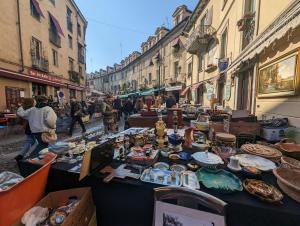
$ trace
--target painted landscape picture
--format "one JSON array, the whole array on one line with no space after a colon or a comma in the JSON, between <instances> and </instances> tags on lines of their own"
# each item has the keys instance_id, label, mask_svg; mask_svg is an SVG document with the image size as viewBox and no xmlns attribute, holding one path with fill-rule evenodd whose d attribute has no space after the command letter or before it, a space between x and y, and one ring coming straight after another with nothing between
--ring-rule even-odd
<instances>
[{"instance_id":1,"label":"painted landscape picture","mask_svg":"<svg viewBox=\"0 0 300 226\"><path fill-rule=\"evenodd\" d=\"M271 65L261 69L259 73L259 86L258 95L259 97L270 96L276 96L295 95L295 89L296 67L296 61L297 55L293 56L289 57L275 63Z\"/></svg>"}]
</instances>

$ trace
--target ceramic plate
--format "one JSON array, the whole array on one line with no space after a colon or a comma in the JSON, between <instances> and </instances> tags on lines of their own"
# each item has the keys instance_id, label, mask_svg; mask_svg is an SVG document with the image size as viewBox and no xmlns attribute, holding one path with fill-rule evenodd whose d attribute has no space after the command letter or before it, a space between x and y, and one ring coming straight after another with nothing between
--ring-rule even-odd
<instances>
[{"instance_id":1,"label":"ceramic plate","mask_svg":"<svg viewBox=\"0 0 300 226\"><path fill-rule=\"evenodd\" d=\"M254 167L262 171L269 171L275 168L276 168L276 164L270 160L267 159L262 157L248 154L237 154L239 155L235 155L239 160L239 162L242 166L247 167L249 166Z\"/></svg>"},{"instance_id":2,"label":"ceramic plate","mask_svg":"<svg viewBox=\"0 0 300 226\"><path fill-rule=\"evenodd\" d=\"M203 183L204 186L210 189L212 189L222 193L230 193L236 191L241 191L243 190L242 183L238 177L227 171L223 170L212 170L204 168L201 169L196 172L199 181Z\"/></svg>"},{"instance_id":3,"label":"ceramic plate","mask_svg":"<svg viewBox=\"0 0 300 226\"><path fill-rule=\"evenodd\" d=\"M201 164L203 163L204 164L213 165L222 164L224 163L222 159L218 156L212 153L208 152L197 152L192 155L192 156L194 159L196 161Z\"/></svg>"}]
</instances>

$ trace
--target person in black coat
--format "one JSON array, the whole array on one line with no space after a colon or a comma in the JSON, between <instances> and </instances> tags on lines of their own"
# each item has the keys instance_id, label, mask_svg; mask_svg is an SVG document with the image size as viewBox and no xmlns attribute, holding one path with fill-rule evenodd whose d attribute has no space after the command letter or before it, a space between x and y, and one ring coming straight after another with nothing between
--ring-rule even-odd
<instances>
[{"instance_id":1,"label":"person in black coat","mask_svg":"<svg viewBox=\"0 0 300 226\"><path fill-rule=\"evenodd\" d=\"M76 122L78 122L80 125L82 129L82 133L85 133L86 131L86 130L81 117L83 116L83 108L81 103L75 100L77 99L73 98L71 100L71 115L72 119L70 128L69 133L70 136L72 136L73 130Z\"/></svg>"}]
</instances>

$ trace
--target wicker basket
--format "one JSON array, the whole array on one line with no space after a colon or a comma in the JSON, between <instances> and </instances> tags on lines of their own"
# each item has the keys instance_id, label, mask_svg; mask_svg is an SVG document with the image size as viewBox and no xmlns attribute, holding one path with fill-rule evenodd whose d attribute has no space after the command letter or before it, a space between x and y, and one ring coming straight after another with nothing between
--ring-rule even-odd
<instances>
[{"instance_id":1,"label":"wicker basket","mask_svg":"<svg viewBox=\"0 0 300 226\"><path fill-rule=\"evenodd\" d=\"M297 144L293 141L289 139L285 139L276 144L276 146L281 150L284 155L292 157L297 159L300 160L300 144Z\"/></svg>"},{"instance_id":2,"label":"wicker basket","mask_svg":"<svg viewBox=\"0 0 300 226\"><path fill-rule=\"evenodd\" d=\"M280 188L291 198L300 203L300 170L285 168L277 168L273 170L273 172L277 179L277 182Z\"/></svg>"}]
</instances>

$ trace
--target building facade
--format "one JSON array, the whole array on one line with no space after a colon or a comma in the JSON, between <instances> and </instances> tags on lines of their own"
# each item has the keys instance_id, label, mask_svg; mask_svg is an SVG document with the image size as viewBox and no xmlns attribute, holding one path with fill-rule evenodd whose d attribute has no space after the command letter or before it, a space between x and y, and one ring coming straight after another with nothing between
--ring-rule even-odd
<instances>
[{"instance_id":1,"label":"building facade","mask_svg":"<svg viewBox=\"0 0 300 226\"><path fill-rule=\"evenodd\" d=\"M85 36L87 25L86 20L73 0L46 0L42 1L38 0L14 0L10 1L1 1L0 5L2 12L0 15L0 25L2 32L0 39L0 106L0 110L8 109L13 110L22 97L30 97L38 95L43 95L55 97L59 94L67 100L71 97L75 97L79 99L83 99L85 95L84 91L86 82L85 75L86 70L85 59L86 46L85 41Z\"/></svg>"},{"instance_id":2,"label":"building facade","mask_svg":"<svg viewBox=\"0 0 300 226\"><path fill-rule=\"evenodd\" d=\"M173 26L171 30L161 27L141 45L141 54L135 58L130 56L121 62L121 67L117 70L111 71L105 75L108 91L116 94L120 94L137 90L158 87L167 89L177 85L181 85L181 97L194 103L209 107L215 104L233 109L245 110L256 115L260 118L284 117L288 118L291 125L300 127L300 69L299 56L300 44L299 40L300 26L300 0L284 0L280 1L264 0L200 0L192 13L184 6L177 7L173 15ZM114 76L119 79L114 80Z\"/></svg>"}]
</instances>

